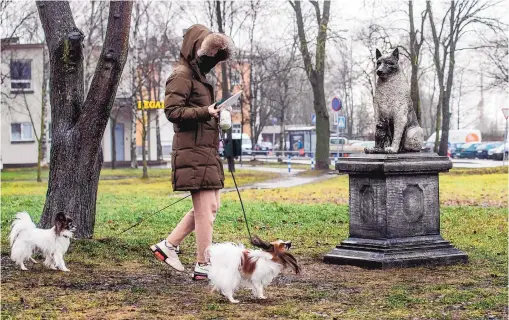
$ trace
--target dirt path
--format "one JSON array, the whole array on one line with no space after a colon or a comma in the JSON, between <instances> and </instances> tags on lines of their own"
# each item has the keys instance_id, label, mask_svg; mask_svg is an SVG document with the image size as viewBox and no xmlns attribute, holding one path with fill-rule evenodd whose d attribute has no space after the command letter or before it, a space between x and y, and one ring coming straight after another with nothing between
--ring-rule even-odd
<instances>
[{"instance_id":1,"label":"dirt path","mask_svg":"<svg viewBox=\"0 0 509 320\"><path fill-rule=\"evenodd\" d=\"M477 298L459 299L451 304L448 294L452 288L466 292L475 288L476 295L492 294L491 288L504 287L504 279L493 275L468 284L456 276L458 272L471 272L476 266L465 266L386 270L366 270L349 266L324 265L319 257L299 259L302 269L300 276L284 271L266 290L268 300L261 301L253 298L248 290L240 290L235 297L242 302L238 305L230 304L217 293L212 293L205 282L193 282L188 274L173 272L152 258L139 262L113 260L96 264L75 262L68 263L71 273L49 271L40 265L30 265L28 273L17 270L6 256L2 256L2 313L6 318L31 319L41 318L76 319L263 319L274 318L293 319L297 318L310 319L430 319L454 310L455 319L470 319L466 304ZM502 319L507 311L501 306L494 305L490 312L494 319ZM435 301L427 304L426 299Z\"/></svg>"}]
</instances>

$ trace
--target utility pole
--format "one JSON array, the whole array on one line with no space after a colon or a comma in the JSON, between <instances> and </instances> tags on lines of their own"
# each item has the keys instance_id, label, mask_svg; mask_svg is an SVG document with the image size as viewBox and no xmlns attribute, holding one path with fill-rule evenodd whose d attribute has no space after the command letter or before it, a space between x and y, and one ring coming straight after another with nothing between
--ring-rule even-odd
<instances>
[{"instance_id":1,"label":"utility pole","mask_svg":"<svg viewBox=\"0 0 509 320\"><path fill-rule=\"evenodd\" d=\"M507 161L506 156L506 148L508 137L508 124L509 112L509 108L502 108L503 113L506 121L505 122L505 128L503 145L502 150L503 154L502 156L503 162L503 166L505 166L505 162Z\"/></svg>"}]
</instances>

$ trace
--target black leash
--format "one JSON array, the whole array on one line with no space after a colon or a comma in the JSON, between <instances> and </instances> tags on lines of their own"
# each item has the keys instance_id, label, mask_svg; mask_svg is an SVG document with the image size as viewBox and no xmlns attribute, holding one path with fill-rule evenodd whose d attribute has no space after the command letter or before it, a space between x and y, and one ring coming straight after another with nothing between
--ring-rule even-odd
<instances>
[{"instance_id":1,"label":"black leash","mask_svg":"<svg viewBox=\"0 0 509 320\"><path fill-rule=\"evenodd\" d=\"M118 234L116 235L119 236L128 231L136 227L151 217L178 203L191 196L191 194L188 195L183 197L167 206L157 211L150 214L136 223Z\"/></svg>"},{"instance_id":2,"label":"black leash","mask_svg":"<svg viewBox=\"0 0 509 320\"><path fill-rule=\"evenodd\" d=\"M252 238L245 210L241 196L239 189L237 185L235 177L233 171L231 171L231 173L234 183L241 205L243 213L246 226L250 240L250 243L253 243Z\"/></svg>"}]
</instances>

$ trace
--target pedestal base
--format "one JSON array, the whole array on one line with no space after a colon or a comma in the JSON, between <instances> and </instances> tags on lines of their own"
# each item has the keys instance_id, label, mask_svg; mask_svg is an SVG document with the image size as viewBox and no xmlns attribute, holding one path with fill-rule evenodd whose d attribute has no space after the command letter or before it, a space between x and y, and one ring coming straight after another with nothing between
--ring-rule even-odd
<instances>
[{"instance_id":1,"label":"pedestal base","mask_svg":"<svg viewBox=\"0 0 509 320\"><path fill-rule=\"evenodd\" d=\"M440 236L439 173L448 171L453 166L449 158L427 153L392 154L379 154L359 155L341 159L336 164L336 169L340 172L349 174L350 214L349 237L324 257L325 263L346 264L372 268L408 267L426 264L451 264L468 262L467 255L454 247Z\"/></svg>"},{"instance_id":2,"label":"pedestal base","mask_svg":"<svg viewBox=\"0 0 509 320\"><path fill-rule=\"evenodd\" d=\"M334 264L343 264L375 269L384 269L396 267L410 267L422 265L447 265L468 262L468 256L461 251L453 247L449 242L445 240L439 235L422 236L380 240L376 239L348 238L324 257L324 262Z\"/></svg>"}]
</instances>

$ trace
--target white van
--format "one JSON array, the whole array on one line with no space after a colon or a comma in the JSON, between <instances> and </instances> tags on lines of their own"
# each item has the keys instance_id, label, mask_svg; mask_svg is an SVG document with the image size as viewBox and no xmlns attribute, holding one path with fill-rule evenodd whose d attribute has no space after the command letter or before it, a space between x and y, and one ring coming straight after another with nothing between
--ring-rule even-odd
<instances>
[{"instance_id":1,"label":"white van","mask_svg":"<svg viewBox=\"0 0 509 320\"><path fill-rule=\"evenodd\" d=\"M465 143L474 142L482 142L482 138L481 131L477 129L462 129L460 130L449 130L448 141L452 152L458 146ZM430 152L432 151L434 146L436 135L435 131L427 140L424 146L423 145L423 150ZM441 138L442 131L440 129L439 133Z\"/></svg>"}]
</instances>

